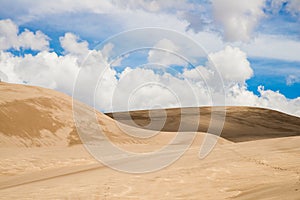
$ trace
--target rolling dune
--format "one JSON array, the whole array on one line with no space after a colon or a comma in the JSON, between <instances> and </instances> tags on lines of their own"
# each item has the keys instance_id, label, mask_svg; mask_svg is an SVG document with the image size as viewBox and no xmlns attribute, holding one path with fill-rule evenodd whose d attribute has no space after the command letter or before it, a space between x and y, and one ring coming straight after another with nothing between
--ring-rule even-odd
<instances>
[{"instance_id":1,"label":"rolling dune","mask_svg":"<svg viewBox=\"0 0 300 200\"><path fill-rule=\"evenodd\" d=\"M214 149L205 159L198 159L199 149L206 135L205 131L210 114L210 108L201 108L200 126L192 144L182 157L172 164L156 172L137 174L126 173L111 169L95 159L82 145L76 130L72 110L72 99L68 96L55 91L36 87L4 83L0 83L0 142L0 199L295 199L299 199L300 193L300 152L299 119L279 112L256 108L238 107L230 107L226 109L228 114L226 119L225 128ZM177 134L179 114L179 109L169 109L167 121L162 132L127 126L120 126L111 118L101 113L96 114L97 120L107 138L121 148L135 152L150 152L158 149L169 143ZM185 125L184 134L189 135L189 128L191 123L195 123L195 118L198 108L186 108L182 120ZM134 111L132 115L136 122L145 126L149 124L148 111ZM154 136L147 138L137 138L126 134L122 128L142 135L150 133ZM91 123L87 125L91 127L91 140L97 140L98 124ZM79 102L75 102L83 117L91 108ZM151 114L153 122L161 120L162 111L156 110ZM118 158L114 158L121 165L128 162L127 158ZM174 148L180 147L184 141L174 144ZM152 123L151 127L155 130L156 123ZM124 124L128 119L123 119ZM102 144L100 139L97 144Z\"/></svg>"},{"instance_id":2,"label":"rolling dune","mask_svg":"<svg viewBox=\"0 0 300 200\"><path fill-rule=\"evenodd\" d=\"M223 130L220 136L234 142L239 142L263 139L284 137L291 136L300 136L300 118L276 111L262 108L250 107L227 107L223 109L226 111L226 117ZM162 109L147 111L149 110L143 110L126 112L112 113L105 113L109 116L123 123L142 128L153 130L158 130L174 132L179 130L186 131L195 131L195 127L200 132L207 132L211 118L211 107L203 107L199 108L175 108L162 110ZM166 122L161 126L161 121ZM216 116L221 115L216 112Z\"/></svg>"}]
</instances>

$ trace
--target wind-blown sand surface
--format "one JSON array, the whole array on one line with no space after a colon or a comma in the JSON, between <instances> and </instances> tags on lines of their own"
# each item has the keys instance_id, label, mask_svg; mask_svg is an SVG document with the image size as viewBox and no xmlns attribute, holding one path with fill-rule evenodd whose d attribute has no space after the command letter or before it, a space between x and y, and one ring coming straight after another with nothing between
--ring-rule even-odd
<instances>
[{"instance_id":1,"label":"wind-blown sand surface","mask_svg":"<svg viewBox=\"0 0 300 200\"><path fill-rule=\"evenodd\" d=\"M0 83L0 138L0 166L1 170L0 181L0 199L300 199L300 148L299 125L299 118L294 117L273 111L258 109L259 115L252 116L251 108L243 108L235 107L231 115L232 119L236 114L237 123L247 113L254 124L257 118L258 128L260 138L255 137L253 141L234 143L234 133L226 138L232 141L221 138L212 152L204 159L200 160L198 156L200 146L206 133L199 132L190 148L181 158L171 165L159 171L143 174L132 174L115 171L103 165L92 157L80 143L73 120L72 113L71 98L66 95L48 89L19 85ZM147 151L161 147L174 137L175 132L162 132L154 137L144 140L136 139L124 134L112 119L98 112L98 120L109 139L123 148L138 152ZM233 130L238 138L251 138L247 127L252 127L251 124L241 123L235 128L233 124L228 130ZM280 126L291 131L276 128L280 120L285 119ZM245 137L239 136L242 131L249 134ZM144 131L133 127L132 131ZM275 139L271 131L277 131ZM261 119L268 119L266 125ZM90 109L83 105L81 109ZM262 131L266 130L266 136Z\"/></svg>"}]
</instances>

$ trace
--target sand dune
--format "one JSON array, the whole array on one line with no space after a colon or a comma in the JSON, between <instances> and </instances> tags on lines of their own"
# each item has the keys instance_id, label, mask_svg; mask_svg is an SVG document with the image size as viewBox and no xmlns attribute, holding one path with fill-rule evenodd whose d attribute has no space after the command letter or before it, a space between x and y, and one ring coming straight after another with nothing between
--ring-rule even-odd
<instances>
[{"instance_id":1,"label":"sand dune","mask_svg":"<svg viewBox=\"0 0 300 200\"><path fill-rule=\"evenodd\" d=\"M220 137L236 142L239 142L263 139L293 136L300 136L300 118L276 111L261 108L249 107L227 107L224 109L226 112L226 117L224 127ZM154 130L170 131L172 132L180 130L187 131L194 131L196 126L199 132L207 132L211 117L211 107L203 107L199 108L177 108L161 110L150 110L152 111L145 110L125 112L115 113L105 113L109 116L125 124L129 124L133 126ZM161 126L161 121L166 122Z\"/></svg>"},{"instance_id":2,"label":"sand dune","mask_svg":"<svg viewBox=\"0 0 300 200\"><path fill-rule=\"evenodd\" d=\"M71 111L72 105L69 96L48 89L44 89L37 87L32 87L21 85L2 83L0 85L0 91L1 95L0 102L0 122L1 120L0 129L0 136L1 138L0 143L1 147L8 146L30 147L37 146L46 146L61 145L65 146L72 143L72 132L74 135L75 128Z\"/></svg>"},{"instance_id":3,"label":"sand dune","mask_svg":"<svg viewBox=\"0 0 300 200\"><path fill-rule=\"evenodd\" d=\"M229 117L225 125L225 132L221 135L227 139L219 138L217 145L207 158L201 160L197 157L206 133L198 132L192 145L182 157L170 166L155 172L143 174L131 174L116 171L105 166L93 158L81 144L75 128L72 113L71 98L58 92L37 87L0 83L0 134L1 139L0 148L0 199L295 199L299 199L300 193L300 154L299 119L278 112L260 109L236 107L227 109ZM168 118L167 125L163 130L172 132L159 132L153 137L141 139L126 135L113 119L101 113L97 113L97 118L105 134L110 140L121 148L136 152L143 152L152 151L165 145L176 135L174 131L178 118L177 110L167 110L174 117ZM193 114L196 110L191 108L190 114L182 117L189 128L189 123L193 123ZM205 119L209 118L209 108L202 108L201 113L202 118L201 124L206 124ZM126 130L143 134L150 131L132 127L126 126ZM139 123L145 123L145 118L141 117L141 113L135 112ZM121 164L128 162L128 159L118 158L112 158ZM78 102L82 112L90 108ZM239 143L230 142L226 139L233 141L248 141ZM202 116L206 109L208 114ZM91 127L97 126L90 123ZM256 141L252 139L261 139Z\"/></svg>"}]
</instances>

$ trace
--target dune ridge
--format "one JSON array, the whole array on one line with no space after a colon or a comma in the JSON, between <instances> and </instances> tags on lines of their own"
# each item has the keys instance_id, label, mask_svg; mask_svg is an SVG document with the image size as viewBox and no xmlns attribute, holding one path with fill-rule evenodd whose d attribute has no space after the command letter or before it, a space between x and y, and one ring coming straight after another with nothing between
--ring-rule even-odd
<instances>
[{"instance_id":1,"label":"dune ridge","mask_svg":"<svg viewBox=\"0 0 300 200\"><path fill-rule=\"evenodd\" d=\"M300 118L276 111L262 108L252 107L231 106L223 108L226 112L224 127L220 136L228 140L235 142L240 142L263 139L293 136L300 136ZM196 126L198 132L207 132L211 119L212 107L203 107L197 108L193 107L187 108L171 108L169 109L145 110L132 111L128 112L107 113L105 114L120 122L134 126L151 130L157 130L174 132L180 129L186 131L194 131ZM161 128L161 121L165 121L164 125ZM221 115L216 112L216 116ZM148 126L150 122L152 126Z\"/></svg>"}]
</instances>

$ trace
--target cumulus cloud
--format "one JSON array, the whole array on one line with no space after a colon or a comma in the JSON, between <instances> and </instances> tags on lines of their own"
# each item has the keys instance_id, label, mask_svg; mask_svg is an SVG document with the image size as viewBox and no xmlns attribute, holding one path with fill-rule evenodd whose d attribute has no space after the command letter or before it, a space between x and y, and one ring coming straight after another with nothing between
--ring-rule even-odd
<instances>
[{"instance_id":1,"label":"cumulus cloud","mask_svg":"<svg viewBox=\"0 0 300 200\"><path fill-rule=\"evenodd\" d=\"M209 58L205 66L198 66L192 69L185 69L183 73L183 77L196 83L200 83L205 85L215 92L219 92L224 89L230 89L236 85L240 87L245 87L245 81L252 77L253 73L252 69L245 53L238 48L229 46L227 46L222 50L208 55ZM223 82L218 84L217 83L221 81ZM221 76L222 81L219 77L219 76Z\"/></svg>"},{"instance_id":2,"label":"cumulus cloud","mask_svg":"<svg viewBox=\"0 0 300 200\"><path fill-rule=\"evenodd\" d=\"M199 106L201 101L203 105L212 103L206 90L203 90L188 80L179 78L168 73L160 74L155 73L154 70L137 68L137 69L126 68L121 74L112 99L114 110L142 109L148 108L159 107L163 108L168 107Z\"/></svg>"},{"instance_id":3,"label":"cumulus cloud","mask_svg":"<svg viewBox=\"0 0 300 200\"><path fill-rule=\"evenodd\" d=\"M224 105L220 98L226 98L226 105L231 106L251 106L268 108L284 112L295 115L300 116L300 97L293 99L289 99L277 91L265 90L263 86L258 87L259 96L253 93L254 92L248 90L246 84L238 84L224 85L225 92L225 96L209 87L203 80L212 78L213 73L203 66L199 66L197 69L185 70L184 77L177 77L168 73L162 74L158 74L149 69L142 69L138 68L134 69L128 67L119 75L119 79L114 79L114 81L110 88L113 93L107 93L113 96L105 95L104 100L106 97L109 106L104 109L107 111L117 111L158 108L195 106ZM220 97L216 99L212 99L212 91L215 95ZM99 91L109 91L104 87ZM200 74L204 76L199 78Z\"/></svg>"},{"instance_id":4,"label":"cumulus cloud","mask_svg":"<svg viewBox=\"0 0 300 200\"><path fill-rule=\"evenodd\" d=\"M281 111L291 114L295 115L300 116L300 97L298 97L294 99L287 99L284 95L277 91L276 92L271 90L264 90L263 86L260 86L258 89L260 96L259 100L260 100L258 105L262 107L270 108Z\"/></svg>"},{"instance_id":5,"label":"cumulus cloud","mask_svg":"<svg viewBox=\"0 0 300 200\"><path fill-rule=\"evenodd\" d=\"M210 61L209 59L208 66L213 65L217 68L221 75L225 82L233 82L242 83L242 84L253 75L253 71L248 60L247 59L247 55L237 47L234 48L230 46L226 46L224 50L214 53L209 54Z\"/></svg>"},{"instance_id":6,"label":"cumulus cloud","mask_svg":"<svg viewBox=\"0 0 300 200\"><path fill-rule=\"evenodd\" d=\"M18 48L17 40L18 28L12 21L8 19L9 20L1 20L0 23L0 50L5 50L13 47L14 48Z\"/></svg>"},{"instance_id":7,"label":"cumulus cloud","mask_svg":"<svg viewBox=\"0 0 300 200\"><path fill-rule=\"evenodd\" d=\"M226 97L227 103L227 105L238 106L251 106L267 108L291 114L296 116L300 116L300 97L293 99L289 99L284 96L284 95L277 91L267 90L265 90L263 86L259 86L258 89L259 94L258 96L253 93L254 92L248 91L246 87L241 87L237 85L235 85L235 86L228 89Z\"/></svg>"},{"instance_id":8,"label":"cumulus cloud","mask_svg":"<svg viewBox=\"0 0 300 200\"><path fill-rule=\"evenodd\" d=\"M18 35L19 47L20 48L36 50L42 51L43 50L47 50L49 47L49 38L44 34L40 31L37 31L34 33L26 29L25 30L25 31Z\"/></svg>"},{"instance_id":9,"label":"cumulus cloud","mask_svg":"<svg viewBox=\"0 0 300 200\"><path fill-rule=\"evenodd\" d=\"M89 49L88 48L88 43L85 41L79 42L79 37L71 33L65 33L65 35L64 36L59 38L61 46L65 51L66 54L70 53L71 54L76 55L80 55L84 54L85 55L87 54Z\"/></svg>"},{"instance_id":10,"label":"cumulus cloud","mask_svg":"<svg viewBox=\"0 0 300 200\"><path fill-rule=\"evenodd\" d=\"M254 94L253 92L248 90L245 81L253 76L253 71L245 53L239 49L228 46L225 49L215 53L209 54L211 60L206 63L207 66L199 66L193 69L188 70L187 68L183 73L184 78L201 87L203 91L207 85L212 85L215 81L215 71L209 65L215 64L221 75L224 81L224 85L223 86L225 90L226 105L235 106L251 106L268 108L299 116L300 112L300 97L293 99L289 99L279 92L270 90L265 90L263 86L259 86L258 89L259 95ZM291 84L299 80L294 76L289 76L286 82ZM210 98L210 94L208 90L206 92L202 92L202 96L206 94L206 98ZM209 90L217 93L220 91L210 87ZM199 102L201 106L207 102ZM213 102L217 105L218 105L218 102Z\"/></svg>"},{"instance_id":11,"label":"cumulus cloud","mask_svg":"<svg viewBox=\"0 0 300 200\"><path fill-rule=\"evenodd\" d=\"M175 54L178 53L180 50L180 48L170 40L166 39L161 39L163 40L158 41L148 53L148 62L153 63L158 63L162 65L160 66L165 66L167 67L171 65L179 65L181 66L186 64L186 61L182 58Z\"/></svg>"},{"instance_id":12,"label":"cumulus cloud","mask_svg":"<svg viewBox=\"0 0 300 200\"><path fill-rule=\"evenodd\" d=\"M209 80L213 74L213 71L210 70L203 66L198 66L192 69L184 69L184 70L183 74L182 74L184 78L191 80L195 82L198 82L202 80Z\"/></svg>"},{"instance_id":13,"label":"cumulus cloud","mask_svg":"<svg viewBox=\"0 0 300 200\"><path fill-rule=\"evenodd\" d=\"M20 50L20 48L27 49L36 50L40 51L49 49L49 38L44 34L40 31L32 32L26 29L21 33L19 35L19 31L17 25L10 20L8 19L6 20L0 20L0 50L6 50L12 48L16 50Z\"/></svg>"},{"instance_id":14,"label":"cumulus cloud","mask_svg":"<svg viewBox=\"0 0 300 200\"><path fill-rule=\"evenodd\" d=\"M55 53L43 51L34 56L30 54L28 54L23 57L19 57L15 56L10 53L1 51L0 54L0 60L1 68L2 72L8 76L7 81L17 83L35 85L45 87L62 91L68 94L71 94L74 79L78 70L78 65L75 57L69 55L65 56L59 56Z\"/></svg>"},{"instance_id":15,"label":"cumulus cloud","mask_svg":"<svg viewBox=\"0 0 300 200\"><path fill-rule=\"evenodd\" d=\"M244 0L237 1L227 0L212 0L213 9L214 15L215 20L220 23L223 28L224 32L224 38L229 41L249 41L254 30L256 26L260 20L264 15L263 9L262 9L265 4L265 0L250 0L252 1Z\"/></svg>"},{"instance_id":16,"label":"cumulus cloud","mask_svg":"<svg viewBox=\"0 0 300 200\"><path fill-rule=\"evenodd\" d=\"M80 66L80 59L88 53L88 43L84 41L82 42L78 42L79 38L71 33L67 33L62 37L60 39L61 45L65 51L65 55L59 56L54 52L50 52L48 46L49 46L48 37L38 30L35 34L27 30L18 35L17 34L19 31L17 26L10 20L1 20L0 24L4 24L8 25L6 32L8 36L3 37L7 45L7 46L0 51L0 62L1 70L7 77L7 82L23 83L45 87L61 91L71 95L74 82ZM33 50L41 50L35 55L27 54L19 57L3 50L11 48L17 49L22 47L23 48L29 48Z\"/></svg>"}]
</instances>

